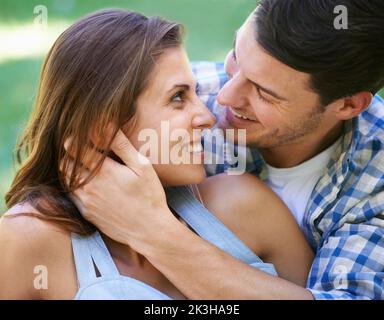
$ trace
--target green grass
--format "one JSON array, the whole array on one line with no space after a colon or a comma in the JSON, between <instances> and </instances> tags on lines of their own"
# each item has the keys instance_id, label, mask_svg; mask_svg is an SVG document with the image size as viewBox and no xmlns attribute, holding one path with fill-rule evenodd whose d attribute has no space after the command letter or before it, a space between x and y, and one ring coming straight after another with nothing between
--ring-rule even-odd
<instances>
[{"instance_id":1,"label":"green grass","mask_svg":"<svg viewBox=\"0 0 384 320\"><path fill-rule=\"evenodd\" d=\"M33 9L36 4L45 5L48 10L48 24L63 20L71 22L86 14L99 9L109 7L118 7L141 12L147 15L159 15L183 23L187 28L187 48L192 59L199 59L218 58L224 55L226 49L231 46L235 29L238 28L256 5L257 0L107 0L69 0L65 1L49 0L44 0L36 2L24 0L19 1L9 0L1 0L0 5L0 24L5 24L15 25L34 21Z\"/></svg>"},{"instance_id":2,"label":"green grass","mask_svg":"<svg viewBox=\"0 0 384 320\"><path fill-rule=\"evenodd\" d=\"M37 2L24 0L0 0L0 27L29 26L33 29L33 21L35 17L33 11L35 5L45 5L48 10L48 28L58 22L70 24L83 15L102 8L111 7L119 7L141 12L147 15L159 15L183 23L187 28L186 46L191 60L223 60L226 54L232 45L234 32L239 27L255 6L256 0L114 0L68 0L64 1L50 0L42 0ZM32 106L38 83L39 72L43 57L0 61L0 214L5 211L4 195L10 184L15 171L13 157L13 151L17 137L27 120ZM0 36L0 60L1 58L1 34Z\"/></svg>"},{"instance_id":3,"label":"green grass","mask_svg":"<svg viewBox=\"0 0 384 320\"><path fill-rule=\"evenodd\" d=\"M58 22L64 22L68 25L83 15L101 8L110 7L120 7L139 11L147 15L160 15L183 23L187 29L186 47L192 60L222 60L231 46L234 32L242 23L255 6L257 0L115 0L69 0L65 1L49 0L35 2L27 0L0 0L0 26L32 25L34 17L33 9L36 4L45 5L48 9L48 27ZM12 151L15 145L17 137L27 120L37 88L39 71L43 57L12 60L0 61L0 215L5 209L3 198L14 174L13 159ZM1 35L0 37L0 59L1 57Z\"/></svg>"},{"instance_id":4,"label":"green grass","mask_svg":"<svg viewBox=\"0 0 384 320\"><path fill-rule=\"evenodd\" d=\"M0 153L0 197L0 212L4 211L4 204L3 200L4 194L10 184L14 171L13 162L13 150L18 136L26 122L31 108L38 81L38 75L40 67L40 60L23 60L21 61L13 61L0 64L0 139L1 146Z\"/></svg>"}]
</instances>

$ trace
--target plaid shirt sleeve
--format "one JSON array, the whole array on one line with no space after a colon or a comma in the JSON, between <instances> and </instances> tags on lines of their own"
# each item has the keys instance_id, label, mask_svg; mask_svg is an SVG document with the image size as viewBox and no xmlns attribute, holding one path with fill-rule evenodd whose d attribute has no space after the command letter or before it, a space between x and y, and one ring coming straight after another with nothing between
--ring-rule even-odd
<instances>
[{"instance_id":1,"label":"plaid shirt sleeve","mask_svg":"<svg viewBox=\"0 0 384 320\"><path fill-rule=\"evenodd\" d=\"M384 300L384 154L384 102L379 96L375 96L369 108L356 118L349 134L345 134L345 142L344 156L340 156L339 160L330 166L330 171L318 183L315 189L312 204L309 211L306 229L308 239L315 240L316 256L306 285L316 299L376 299ZM353 138L347 138L351 134Z\"/></svg>"},{"instance_id":2,"label":"plaid shirt sleeve","mask_svg":"<svg viewBox=\"0 0 384 320\"><path fill-rule=\"evenodd\" d=\"M383 210L384 199L384 192L381 192L362 205L360 210L360 214L354 215L355 219L347 218L347 220L334 230L318 248L308 281L308 288L316 299L384 299L384 216L383 211L367 219L365 218L378 209ZM371 204L376 202L379 206L375 208Z\"/></svg>"}]
</instances>

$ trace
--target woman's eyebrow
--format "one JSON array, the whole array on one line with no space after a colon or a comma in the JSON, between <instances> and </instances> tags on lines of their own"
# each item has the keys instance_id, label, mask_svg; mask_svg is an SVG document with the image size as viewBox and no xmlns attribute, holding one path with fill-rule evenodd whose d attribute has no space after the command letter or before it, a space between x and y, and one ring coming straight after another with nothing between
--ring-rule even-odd
<instances>
[{"instance_id":1,"label":"woman's eyebrow","mask_svg":"<svg viewBox=\"0 0 384 320\"><path fill-rule=\"evenodd\" d=\"M191 88L189 84L176 84L169 90L167 91L169 92L174 91L176 89L182 89L187 91L191 89L189 88Z\"/></svg>"}]
</instances>

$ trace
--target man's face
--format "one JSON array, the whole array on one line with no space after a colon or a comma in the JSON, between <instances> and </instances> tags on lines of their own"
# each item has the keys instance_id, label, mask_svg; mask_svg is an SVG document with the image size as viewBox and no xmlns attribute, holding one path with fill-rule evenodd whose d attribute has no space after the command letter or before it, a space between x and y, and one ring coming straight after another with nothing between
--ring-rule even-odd
<instances>
[{"instance_id":1,"label":"man's face","mask_svg":"<svg viewBox=\"0 0 384 320\"><path fill-rule=\"evenodd\" d=\"M247 145L262 148L271 148L299 142L309 135L315 133L326 120L330 116L324 108L320 107L319 96L309 88L310 75L295 70L275 59L259 46L256 40L254 18L252 14L238 31L236 36L234 48L226 58L225 67L230 79L220 92L217 99L220 105L225 106L225 115L220 119L219 126L223 128L231 128L238 129L243 128L247 130ZM243 116L249 119L243 119L238 116Z\"/></svg>"}]
</instances>

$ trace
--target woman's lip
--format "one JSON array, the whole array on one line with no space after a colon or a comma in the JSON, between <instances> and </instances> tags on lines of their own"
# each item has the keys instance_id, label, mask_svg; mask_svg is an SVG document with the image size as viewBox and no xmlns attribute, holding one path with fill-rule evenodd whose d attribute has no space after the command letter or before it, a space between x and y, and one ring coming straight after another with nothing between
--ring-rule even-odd
<instances>
[{"instance_id":1,"label":"woman's lip","mask_svg":"<svg viewBox=\"0 0 384 320\"><path fill-rule=\"evenodd\" d=\"M202 144L202 140L200 139L201 140L193 141L189 142L181 145L181 148L191 147L195 145Z\"/></svg>"},{"instance_id":2,"label":"woman's lip","mask_svg":"<svg viewBox=\"0 0 384 320\"><path fill-rule=\"evenodd\" d=\"M196 155L199 155L200 153L204 153L204 148L202 143L201 140L199 140L195 142L192 142L185 144L181 146L181 150L186 151L189 153ZM198 149L195 151L193 150L195 146L196 148L198 145Z\"/></svg>"},{"instance_id":3,"label":"woman's lip","mask_svg":"<svg viewBox=\"0 0 384 320\"><path fill-rule=\"evenodd\" d=\"M205 158L205 154L204 150L202 151L197 153L193 153L193 155L203 160Z\"/></svg>"},{"instance_id":4,"label":"woman's lip","mask_svg":"<svg viewBox=\"0 0 384 320\"><path fill-rule=\"evenodd\" d=\"M243 119L235 116L231 110L230 111L230 107L226 107L226 118L231 125L235 127L239 127L240 128L245 127L259 123L257 122L259 121Z\"/></svg>"},{"instance_id":5,"label":"woman's lip","mask_svg":"<svg viewBox=\"0 0 384 320\"><path fill-rule=\"evenodd\" d=\"M193 159L198 159L196 163L194 161L194 160L191 162L194 164L201 164L204 161L205 157L205 151L204 149L198 152L190 152L190 156L191 155Z\"/></svg>"}]
</instances>

